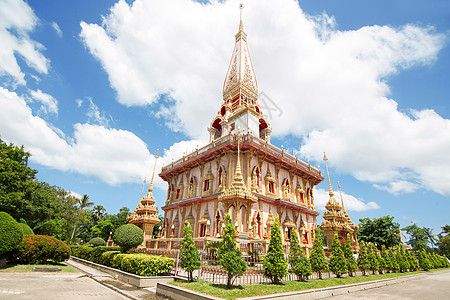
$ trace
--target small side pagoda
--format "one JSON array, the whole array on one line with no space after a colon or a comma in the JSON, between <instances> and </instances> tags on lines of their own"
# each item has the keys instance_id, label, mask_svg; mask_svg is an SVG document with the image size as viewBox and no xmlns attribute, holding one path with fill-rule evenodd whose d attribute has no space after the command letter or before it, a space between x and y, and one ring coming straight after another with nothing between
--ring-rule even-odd
<instances>
[{"instance_id":1,"label":"small side pagoda","mask_svg":"<svg viewBox=\"0 0 450 300\"><path fill-rule=\"evenodd\" d=\"M152 193L153 189L153 183L156 164L155 160L155 165L152 176L149 188L147 193L145 196L141 196L141 198L136 208L132 214L127 218L128 222L137 226L143 230L144 234L144 239L141 247L149 247L152 236L154 226L160 222L158 215L158 210L154 203L156 203L155 198ZM155 158L158 159L158 154L156 154Z\"/></svg>"},{"instance_id":2,"label":"small side pagoda","mask_svg":"<svg viewBox=\"0 0 450 300\"><path fill-rule=\"evenodd\" d=\"M325 206L326 210L323 216L324 221L323 219L320 229L326 233L327 245L330 248L333 241L334 235L337 234L342 245L346 243L347 235L350 235L352 242L353 249L358 249L359 247L356 234L359 227L353 223L345 209L341 191L340 193L341 197L341 201L342 207L335 199L331 184L330 179L327 163L328 159L324 153L324 160L326 164L326 167L329 185L329 200ZM340 189L340 183L339 185L339 191Z\"/></svg>"}]
</instances>

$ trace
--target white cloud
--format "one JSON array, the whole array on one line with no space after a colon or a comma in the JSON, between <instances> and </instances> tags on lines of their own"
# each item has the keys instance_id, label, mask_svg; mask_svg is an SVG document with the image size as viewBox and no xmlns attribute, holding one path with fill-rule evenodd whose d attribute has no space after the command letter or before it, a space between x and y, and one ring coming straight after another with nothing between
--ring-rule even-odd
<instances>
[{"instance_id":1,"label":"white cloud","mask_svg":"<svg viewBox=\"0 0 450 300\"><path fill-rule=\"evenodd\" d=\"M63 33L60 28L58 24L56 22L52 22L51 25L52 27L55 31L58 36L58 37L62 38L63 37Z\"/></svg>"},{"instance_id":2,"label":"white cloud","mask_svg":"<svg viewBox=\"0 0 450 300\"><path fill-rule=\"evenodd\" d=\"M342 197L344 201L344 206L347 211L358 211L358 212L378 209L381 207L375 202L369 202L365 203L363 199L359 199L342 191ZM329 192L319 188L320 189L314 189L314 193L315 205L317 210L324 211L326 203L329 201ZM340 195L336 192L334 198L340 203L341 203Z\"/></svg>"},{"instance_id":3,"label":"white cloud","mask_svg":"<svg viewBox=\"0 0 450 300\"><path fill-rule=\"evenodd\" d=\"M349 31L339 31L334 27L335 19L327 15L307 16L294 0L257 0L247 1L243 16L245 29L260 91L264 91L282 110L282 116L274 115L270 120L274 135L281 136L291 134L305 139L300 151L304 158L319 161L324 150L329 154L330 162L338 171L351 174L361 180L369 181L393 193L410 192L422 187L444 194L450 194L449 156L450 144L449 120L443 118L431 110L400 112L395 101L389 98L387 76L417 65L426 65L436 61L438 53L444 45L445 36L435 32L434 28L410 24L401 27L381 26L368 26ZM104 18L102 25L81 23L81 37L88 49L99 61L107 73L112 87L117 91L118 102L128 106L159 103L164 94L174 103L162 103L159 116L165 118L172 129L181 130L194 138L205 137L207 127L222 103L221 89L231 54L238 25L238 1L212 2L203 4L188 0L158 1L136 0L131 6L122 0L111 8L111 13Z\"/></svg>"},{"instance_id":4,"label":"white cloud","mask_svg":"<svg viewBox=\"0 0 450 300\"><path fill-rule=\"evenodd\" d=\"M84 101L81 99L76 99L75 101L79 109L81 107Z\"/></svg>"},{"instance_id":5,"label":"white cloud","mask_svg":"<svg viewBox=\"0 0 450 300\"><path fill-rule=\"evenodd\" d=\"M49 114L50 113L58 115L58 101L52 96L48 94L44 93L40 90L39 89L35 91L30 91L30 94L32 98L32 100L37 101L41 103L41 107L39 111L45 114Z\"/></svg>"},{"instance_id":6,"label":"white cloud","mask_svg":"<svg viewBox=\"0 0 450 300\"><path fill-rule=\"evenodd\" d=\"M13 84L25 85L25 76L18 63L16 56L21 56L29 67L40 73L48 73L49 61L41 52L44 48L41 44L31 39L28 34L37 24L38 20L31 8L23 0L5 0L0 2L0 40L3 44L0 48L0 76L10 76Z\"/></svg>"},{"instance_id":7,"label":"white cloud","mask_svg":"<svg viewBox=\"0 0 450 300\"><path fill-rule=\"evenodd\" d=\"M111 119L111 116L105 116L105 113L100 111L97 105L93 102L92 98L88 98L89 103L89 107L86 115L88 116L90 122L92 122L103 126L108 127ZM82 102L80 103L77 102L78 105L81 106Z\"/></svg>"},{"instance_id":8,"label":"white cloud","mask_svg":"<svg viewBox=\"0 0 450 300\"><path fill-rule=\"evenodd\" d=\"M80 194L73 191L69 191L70 196L74 197L78 199L81 199L82 197Z\"/></svg>"},{"instance_id":9,"label":"white cloud","mask_svg":"<svg viewBox=\"0 0 450 300\"><path fill-rule=\"evenodd\" d=\"M59 170L76 172L88 176L94 176L111 185L115 185L127 182L140 182L145 177L150 178L155 160L154 155L149 152L146 144L133 133L125 130L106 128L104 126L88 124L75 124L73 138L68 141L60 134L60 130L49 125L41 117L33 116L31 110L23 99L15 93L0 87L0 133L3 140L13 142L17 145L24 145L26 150L32 154L31 160L42 165ZM181 157L184 152L195 150L198 145L203 146L203 141L182 141L174 144L168 149L162 150L162 157L158 160L157 171L161 170L161 166ZM155 186L166 190L167 186L159 177L155 177Z\"/></svg>"}]
</instances>

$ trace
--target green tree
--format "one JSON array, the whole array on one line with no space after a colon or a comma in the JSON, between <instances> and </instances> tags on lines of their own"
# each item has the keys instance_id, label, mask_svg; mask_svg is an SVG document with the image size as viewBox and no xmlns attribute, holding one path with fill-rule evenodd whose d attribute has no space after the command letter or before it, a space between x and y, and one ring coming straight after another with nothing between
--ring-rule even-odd
<instances>
[{"instance_id":1,"label":"green tree","mask_svg":"<svg viewBox=\"0 0 450 300\"><path fill-rule=\"evenodd\" d=\"M389 256L385 245L382 245L381 253L381 257L383 258L385 266L385 270L388 272L392 271L392 263Z\"/></svg>"},{"instance_id":2,"label":"green tree","mask_svg":"<svg viewBox=\"0 0 450 300\"><path fill-rule=\"evenodd\" d=\"M404 247L403 245L398 245L397 248L396 255L397 261L399 265L399 269L401 273L408 271L408 270L410 267L409 261L408 260L405 256Z\"/></svg>"},{"instance_id":3,"label":"green tree","mask_svg":"<svg viewBox=\"0 0 450 300\"><path fill-rule=\"evenodd\" d=\"M386 264L386 262L384 258L379 254L375 255L377 256L378 264L378 270L379 274L383 274L386 269L387 269Z\"/></svg>"},{"instance_id":4,"label":"green tree","mask_svg":"<svg viewBox=\"0 0 450 300\"><path fill-rule=\"evenodd\" d=\"M440 236L439 238L438 245L439 253L443 255L450 255L450 235L445 235L447 236Z\"/></svg>"},{"instance_id":5,"label":"green tree","mask_svg":"<svg viewBox=\"0 0 450 300\"><path fill-rule=\"evenodd\" d=\"M268 278L275 284L279 284L282 278L287 275L288 269L288 265L283 251L282 244L282 238L280 230L279 219L277 215L275 218L274 224L271 230L270 240L268 250L265 257L263 262L264 270L264 276Z\"/></svg>"},{"instance_id":6,"label":"green tree","mask_svg":"<svg viewBox=\"0 0 450 300\"><path fill-rule=\"evenodd\" d=\"M339 239L337 234L335 234L332 244L331 248L332 252L330 258L329 267L332 272L339 278L341 277L343 273L348 272L346 261Z\"/></svg>"},{"instance_id":7,"label":"green tree","mask_svg":"<svg viewBox=\"0 0 450 300\"><path fill-rule=\"evenodd\" d=\"M24 215L24 210L30 203L26 196L30 184L36 180L35 176L38 172L28 166L28 159L31 154L25 151L23 146L19 147L12 144L8 145L2 140L0 138L0 211L6 212L16 220L20 220Z\"/></svg>"},{"instance_id":8,"label":"green tree","mask_svg":"<svg viewBox=\"0 0 450 300\"><path fill-rule=\"evenodd\" d=\"M415 271L418 270L419 264L418 266L418 262L414 254L410 249L406 250L406 254L408 261L409 262L411 271Z\"/></svg>"},{"instance_id":9,"label":"green tree","mask_svg":"<svg viewBox=\"0 0 450 300\"><path fill-rule=\"evenodd\" d=\"M227 273L227 288L231 288L236 278L243 275L247 268L246 264L242 256L240 249L236 247L235 233L235 229L232 223L232 220L228 212L225 216L225 225L223 238L217 254L218 262Z\"/></svg>"},{"instance_id":10,"label":"green tree","mask_svg":"<svg viewBox=\"0 0 450 300\"><path fill-rule=\"evenodd\" d=\"M368 218L364 218L359 220L360 221L359 228L357 232L358 240L368 243L370 242L375 244L380 250L382 245L389 247L395 246L401 242L400 235L399 223L394 222L394 218L388 215L380 218L376 218L372 219Z\"/></svg>"},{"instance_id":11,"label":"green tree","mask_svg":"<svg viewBox=\"0 0 450 300\"><path fill-rule=\"evenodd\" d=\"M345 244L343 248L344 255L346 260L347 268L349 276L353 276L353 274L357 269L357 265L355 257L353 255L352 241L351 240L350 235L347 235L346 243Z\"/></svg>"},{"instance_id":12,"label":"green tree","mask_svg":"<svg viewBox=\"0 0 450 300\"><path fill-rule=\"evenodd\" d=\"M399 271L400 269L399 262L398 264L397 258L395 254L392 249L393 248L389 248L388 253L389 258L391 262L391 271L394 272Z\"/></svg>"},{"instance_id":13,"label":"green tree","mask_svg":"<svg viewBox=\"0 0 450 300\"><path fill-rule=\"evenodd\" d=\"M428 243L427 229L418 227L417 224L413 223L413 224L408 226L404 228L402 228L402 231L406 231L406 232L410 237L409 241L406 243L409 245L417 252L418 251L429 249L427 245Z\"/></svg>"},{"instance_id":14,"label":"green tree","mask_svg":"<svg viewBox=\"0 0 450 300\"><path fill-rule=\"evenodd\" d=\"M78 214L72 234L71 238L71 242L72 241L77 227L80 215L83 209L83 208L92 206L94 203L89 201L89 196L85 194L82 197L79 201L80 209L78 213Z\"/></svg>"},{"instance_id":15,"label":"green tree","mask_svg":"<svg viewBox=\"0 0 450 300\"><path fill-rule=\"evenodd\" d=\"M421 268L426 271L430 270L432 266L429 260L425 250L421 250L423 251L418 251L419 264L420 268Z\"/></svg>"},{"instance_id":16,"label":"green tree","mask_svg":"<svg viewBox=\"0 0 450 300\"><path fill-rule=\"evenodd\" d=\"M309 259L305 256L304 252L299 243L298 235L295 230L292 230L290 248L289 258L289 262L291 267L291 272L297 275L300 280L304 281L308 279L308 276L312 275L311 267Z\"/></svg>"},{"instance_id":17,"label":"green tree","mask_svg":"<svg viewBox=\"0 0 450 300\"><path fill-rule=\"evenodd\" d=\"M320 237L320 233L316 227L315 233L315 237L314 242L311 253L310 254L310 260L312 271L318 273L320 279L322 279L322 273L328 270L328 264L325 255L322 242L322 238Z\"/></svg>"},{"instance_id":18,"label":"green tree","mask_svg":"<svg viewBox=\"0 0 450 300\"><path fill-rule=\"evenodd\" d=\"M377 271L379 266L378 265L378 261L377 254L378 256L377 250L374 244L373 243L369 243L368 246L368 255L369 263L370 267L369 268L372 272L372 274L375 274L375 271Z\"/></svg>"},{"instance_id":19,"label":"green tree","mask_svg":"<svg viewBox=\"0 0 450 300\"><path fill-rule=\"evenodd\" d=\"M360 241L359 245L360 247L358 255L357 262L358 267L362 272L363 276L367 275L366 274L366 271L370 270L370 266L369 255L368 249L365 242L364 241Z\"/></svg>"},{"instance_id":20,"label":"green tree","mask_svg":"<svg viewBox=\"0 0 450 300\"><path fill-rule=\"evenodd\" d=\"M186 221L183 230L183 239L180 250L180 267L184 269L188 274L188 280L192 282L193 280L193 271L199 269L201 265L200 255L198 250L195 246L193 235L193 231L188 221Z\"/></svg>"}]
</instances>

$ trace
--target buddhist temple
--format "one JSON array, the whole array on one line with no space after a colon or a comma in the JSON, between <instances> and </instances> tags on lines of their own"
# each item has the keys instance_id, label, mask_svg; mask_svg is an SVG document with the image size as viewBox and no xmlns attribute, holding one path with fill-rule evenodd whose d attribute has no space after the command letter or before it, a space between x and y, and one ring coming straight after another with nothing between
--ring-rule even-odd
<instances>
[{"instance_id":1,"label":"buddhist temple","mask_svg":"<svg viewBox=\"0 0 450 300\"><path fill-rule=\"evenodd\" d=\"M323 180L320 170L277 147L270 143L271 128L258 103L258 86L247 43L247 35L244 31L241 9L241 17L230 62L223 85L223 101L209 128L210 142L204 146L163 167L159 175L168 185L168 192L165 204L162 208L164 215L163 224L158 238L151 241L150 248L167 249L179 249L182 238L183 225L187 220L193 228L196 246L201 249L208 242L219 240L223 232L225 213L230 214L237 231L237 239L241 246L246 245L251 249L264 251L274 222L275 216L279 217L285 245L288 245L290 236L293 229L298 232L302 246L308 255L313 243L316 218L319 214L315 209L313 188Z\"/></svg>"},{"instance_id":2,"label":"buddhist temple","mask_svg":"<svg viewBox=\"0 0 450 300\"><path fill-rule=\"evenodd\" d=\"M327 163L328 159L325 153L324 156L324 160L326 164L326 168L327 172L329 187L329 200L325 206L326 210L323 216L324 221L323 219L320 229L326 233L327 244L326 246L330 247L333 241L334 235L337 234L340 240L341 244L345 244L348 235L350 235L354 250L358 249L358 243L356 233L359 227L353 223L345 209L342 194L340 189L341 187L339 183L340 194L341 198L341 206L334 197L334 193L332 189Z\"/></svg>"},{"instance_id":3,"label":"buddhist temple","mask_svg":"<svg viewBox=\"0 0 450 300\"><path fill-rule=\"evenodd\" d=\"M155 205L155 199L153 195L153 184L154 176L156 165L156 160L153 171L153 172L148 191L146 195L141 195L138 205L132 214L127 218L128 222L137 226L143 230L144 234L144 238L143 242L141 246L146 248L150 247L150 243L152 236L154 226L160 222L160 220L158 217L158 211ZM158 157L158 152L154 158L157 159Z\"/></svg>"}]
</instances>

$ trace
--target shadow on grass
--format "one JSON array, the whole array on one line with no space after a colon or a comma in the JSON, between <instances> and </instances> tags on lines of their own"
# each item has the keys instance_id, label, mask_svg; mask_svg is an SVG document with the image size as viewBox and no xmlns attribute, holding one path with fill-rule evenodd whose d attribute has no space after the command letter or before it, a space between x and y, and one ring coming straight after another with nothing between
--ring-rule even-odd
<instances>
[{"instance_id":1,"label":"shadow on grass","mask_svg":"<svg viewBox=\"0 0 450 300\"><path fill-rule=\"evenodd\" d=\"M230 291L233 290L242 290L245 288L241 285L233 285L229 288L224 284L212 284L212 288L213 287L226 290Z\"/></svg>"}]
</instances>

